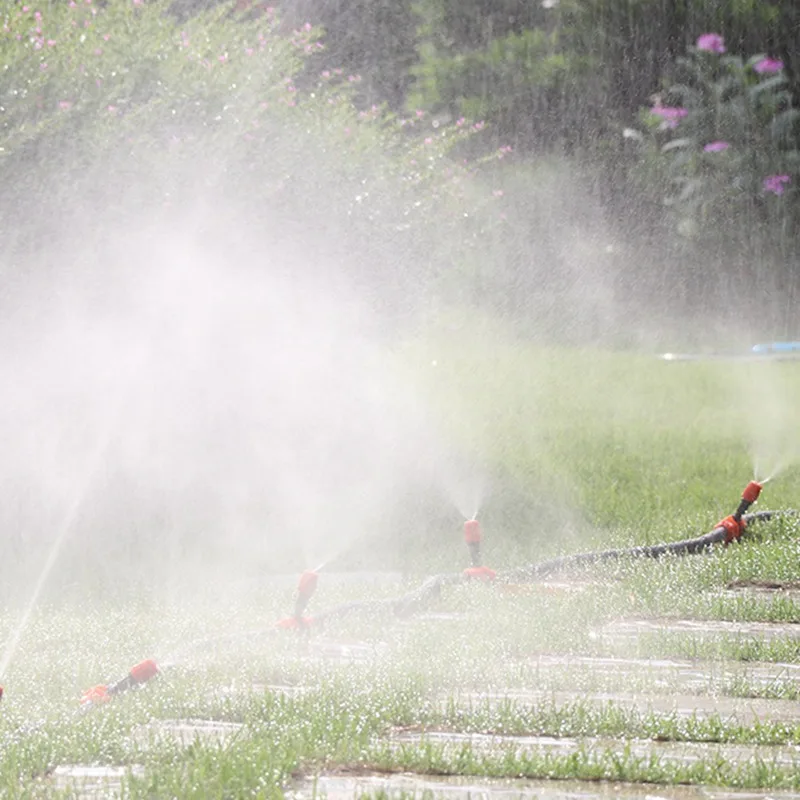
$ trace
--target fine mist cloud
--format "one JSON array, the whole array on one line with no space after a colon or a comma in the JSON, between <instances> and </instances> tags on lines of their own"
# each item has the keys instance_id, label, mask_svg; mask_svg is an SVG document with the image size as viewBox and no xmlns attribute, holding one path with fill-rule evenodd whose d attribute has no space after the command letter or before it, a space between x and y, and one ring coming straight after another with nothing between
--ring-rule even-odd
<instances>
[{"instance_id":1,"label":"fine mist cloud","mask_svg":"<svg viewBox=\"0 0 800 800\"><path fill-rule=\"evenodd\" d=\"M250 573L311 567L338 556L359 537L380 534L394 501L426 471L433 445L424 407L387 362L388 344L367 296L352 289L335 263L304 267L302 251L236 232L235 237L188 226L183 229L152 223L110 236L89 262L78 246L60 255L58 269L32 271L6 294L7 314L0 328L7 391L2 395L0 471L6 490L2 524L12 535L6 545L12 552L40 559L53 546L70 508L76 509L56 573L89 564L104 573L141 569L169 578L189 569Z\"/></svg>"}]
</instances>

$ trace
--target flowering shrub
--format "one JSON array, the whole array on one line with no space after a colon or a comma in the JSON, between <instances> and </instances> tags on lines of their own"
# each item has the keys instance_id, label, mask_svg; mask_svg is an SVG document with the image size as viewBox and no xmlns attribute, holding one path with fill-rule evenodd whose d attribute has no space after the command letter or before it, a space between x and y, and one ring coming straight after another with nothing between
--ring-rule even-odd
<instances>
[{"instance_id":1,"label":"flowering shrub","mask_svg":"<svg viewBox=\"0 0 800 800\"><path fill-rule=\"evenodd\" d=\"M194 202L200 189L220 204L233 200L253 220L296 216L298 227L326 225L365 242L365 225L371 244L406 233L432 259L435 252L424 244L438 241L437 222L464 219L452 207L463 201L461 184L470 169L446 157L454 144L474 134L478 128L463 121L447 125L423 116L400 120L378 106L358 110L351 100L361 77L338 70L325 70L316 81L295 81L312 56L324 46L318 31L306 24L290 31L270 7L227 3L181 21L171 14L167 0L67 0L46 5L11 3L0 18L0 63L5 67L0 92L0 201L7 227L29 242L38 243L50 222L45 206L62 215L74 207L109 216L178 207Z\"/></svg>"},{"instance_id":2,"label":"flowering shrub","mask_svg":"<svg viewBox=\"0 0 800 800\"><path fill-rule=\"evenodd\" d=\"M794 213L795 185L800 174L800 131L797 113L786 85L782 61L762 54L746 59L728 53L723 37L715 33L702 34L687 56L676 63L676 78L641 115L650 135L643 140L650 165L666 192L666 203L676 214L682 233L699 236L704 230L741 226L743 216L759 225L779 221L781 228Z\"/></svg>"}]
</instances>

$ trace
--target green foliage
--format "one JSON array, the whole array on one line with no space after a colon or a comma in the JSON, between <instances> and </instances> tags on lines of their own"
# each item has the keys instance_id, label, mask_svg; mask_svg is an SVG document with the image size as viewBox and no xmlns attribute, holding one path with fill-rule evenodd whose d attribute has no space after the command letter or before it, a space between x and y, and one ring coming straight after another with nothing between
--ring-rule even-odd
<instances>
[{"instance_id":1,"label":"green foliage","mask_svg":"<svg viewBox=\"0 0 800 800\"><path fill-rule=\"evenodd\" d=\"M741 222L750 222L743 233L764 235L765 227L772 230L766 237L789 242L796 227L793 179L800 165L799 116L782 70L759 75L754 68L766 60L762 54L744 61L741 57L715 54L694 49L689 57L678 60L675 82L668 85L652 111L643 112L643 119L650 131L647 153L666 185L665 203L674 210L680 230L689 235L732 237L741 242ZM773 192L770 176L786 175Z\"/></svg>"},{"instance_id":2,"label":"green foliage","mask_svg":"<svg viewBox=\"0 0 800 800\"><path fill-rule=\"evenodd\" d=\"M547 23L547 12L528 3L523 11L518 4L493 5L479 4L472 12L445 1L418 3L415 7L421 21L419 35L419 63L412 69L415 80L407 105L453 116L492 121L486 137L495 144L530 142L535 139L552 143L556 136L566 134L572 120L565 110L572 105L571 91L586 73L590 63L583 55L564 47L559 30Z\"/></svg>"},{"instance_id":3,"label":"green foliage","mask_svg":"<svg viewBox=\"0 0 800 800\"><path fill-rule=\"evenodd\" d=\"M447 159L448 150L475 130L421 118L399 119L380 105L359 107L362 79L339 68L313 73L313 58L324 50L319 31L306 22L292 29L271 11L240 9L229 2L180 20L169 14L168 3L113 0L97 7L87 3L56 4L39 14L32 6L10 6L1 41L5 72L0 97L4 110L0 131L0 173L3 189L1 201L15 230L15 239L5 245L21 252L53 236L52 223L55 216L68 228L74 217L92 217L97 232L101 218L121 224L127 215L179 213L213 194L231 215L252 221L273 217L276 208L302 230L338 229L354 243L368 242L352 272L373 271L375 284L391 277L374 266L402 248L417 271L407 277L421 287L435 275L439 238L435 218L463 219L451 213L464 199L459 181L468 171ZM384 264L395 281L402 277L394 264Z\"/></svg>"}]
</instances>

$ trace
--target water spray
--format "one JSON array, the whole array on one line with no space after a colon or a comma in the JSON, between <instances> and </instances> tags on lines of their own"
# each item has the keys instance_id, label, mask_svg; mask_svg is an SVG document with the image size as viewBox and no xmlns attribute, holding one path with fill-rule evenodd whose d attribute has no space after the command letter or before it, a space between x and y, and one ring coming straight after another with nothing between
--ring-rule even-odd
<instances>
[{"instance_id":1,"label":"water spray","mask_svg":"<svg viewBox=\"0 0 800 800\"><path fill-rule=\"evenodd\" d=\"M141 686L157 675L160 671L155 661L150 658L135 665L124 678L112 684L102 684L92 687L84 692L80 700L81 707L88 708L106 703L116 696L136 687Z\"/></svg>"}]
</instances>

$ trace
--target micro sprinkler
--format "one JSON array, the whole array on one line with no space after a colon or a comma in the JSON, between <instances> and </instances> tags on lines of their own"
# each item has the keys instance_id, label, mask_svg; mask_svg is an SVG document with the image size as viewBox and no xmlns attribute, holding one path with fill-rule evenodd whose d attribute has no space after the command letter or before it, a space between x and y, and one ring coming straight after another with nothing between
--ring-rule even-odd
<instances>
[{"instance_id":1,"label":"micro sprinkler","mask_svg":"<svg viewBox=\"0 0 800 800\"><path fill-rule=\"evenodd\" d=\"M475 517L464 522L464 538L469 550L472 566L464 570L463 575L467 578L474 578L491 580L495 578L496 572L487 567L481 565L481 559L480 546L482 537L480 524Z\"/></svg>"},{"instance_id":2,"label":"micro sprinkler","mask_svg":"<svg viewBox=\"0 0 800 800\"><path fill-rule=\"evenodd\" d=\"M135 687L143 685L160 672L155 660L147 659L135 665L124 678L112 684L102 684L92 687L84 692L79 703L85 708L106 703L115 696L123 693Z\"/></svg>"},{"instance_id":3,"label":"micro sprinkler","mask_svg":"<svg viewBox=\"0 0 800 800\"><path fill-rule=\"evenodd\" d=\"M280 629L300 629L310 627L313 623L313 618L302 616L316 589L318 581L318 574L324 564L314 570L307 570L302 573L299 580L295 601L294 615L281 620L276 624Z\"/></svg>"},{"instance_id":4,"label":"micro sprinkler","mask_svg":"<svg viewBox=\"0 0 800 800\"><path fill-rule=\"evenodd\" d=\"M718 523L718 527L724 528L726 532L726 536L725 543L728 544L733 541L738 540L745 529L747 524L743 517L748 510L757 500L763 488L763 484L754 480L749 482L743 491L739 505L734 513L723 519Z\"/></svg>"}]
</instances>

